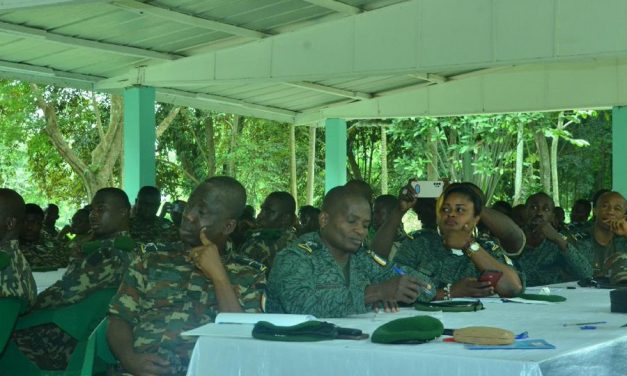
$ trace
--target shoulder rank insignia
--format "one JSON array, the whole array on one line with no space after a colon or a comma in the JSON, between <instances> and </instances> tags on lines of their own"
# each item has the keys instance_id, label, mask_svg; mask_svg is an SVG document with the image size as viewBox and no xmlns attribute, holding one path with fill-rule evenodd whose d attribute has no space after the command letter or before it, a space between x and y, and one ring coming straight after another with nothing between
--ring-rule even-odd
<instances>
[{"instance_id":1,"label":"shoulder rank insignia","mask_svg":"<svg viewBox=\"0 0 627 376\"><path fill-rule=\"evenodd\" d=\"M385 266L387 265L387 261L383 258L371 250L367 250L366 252L375 262L381 266Z\"/></svg>"},{"instance_id":2,"label":"shoulder rank insignia","mask_svg":"<svg viewBox=\"0 0 627 376\"><path fill-rule=\"evenodd\" d=\"M313 251L309 243L310 242L304 242L306 243L301 243L297 244L298 247L304 250L308 253L311 254Z\"/></svg>"}]
</instances>

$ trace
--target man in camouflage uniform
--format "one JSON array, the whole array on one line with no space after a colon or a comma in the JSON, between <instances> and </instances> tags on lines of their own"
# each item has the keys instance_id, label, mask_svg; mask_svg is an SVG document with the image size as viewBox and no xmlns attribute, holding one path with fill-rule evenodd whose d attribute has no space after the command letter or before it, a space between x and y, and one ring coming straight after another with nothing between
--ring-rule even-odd
<instances>
[{"instance_id":1,"label":"man in camouflage uniform","mask_svg":"<svg viewBox=\"0 0 627 376\"><path fill-rule=\"evenodd\" d=\"M143 186L140 190L136 199L134 209L134 214L131 221L130 230L131 237L136 241L142 243L157 242L168 242L178 240L178 234L176 226L170 221L162 217L156 215L159 209L161 202L161 195L159 189L153 186Z\"/></svg>"},{"instance_id":2,"label":"man in camouflage uniform","mask_svg":"<svg viewBox=\"0 0 627 376\"><path fill-rule=\"evenodd\" d=\"M134 243L128 235L128 228L130 212L130 203L125 192L116 188L103 188L97 192L92 201L90 218L91 226L95 240L83 244L81 248L85 256L81 258L73 258L61 279L41 293L37 298L34 309L52 308L76 303L84 299L92 293L104 289L117 289L132 258L137 254ZM15 332L15 340L20 350L42 369L53 370L66 369L68 361L76 345L76 340L53 324L47 324Z\"/></svg>"},{"instance_id":3,"label":"man in camouflage uniform","mask_svg":"<svg viewBox=\"0 0 627 376\"><path fill-rule=\"evenodd\" d=\"M28 306L33 304L36 298L37 291L34 279L29 265L19 248L18 236L24 219L24 202L21 196L15 191L5 188L0 188L0 297L13 297L23 299Z\"/></svg>"},{"instance_id":4,"label":"man in camouflage uniform","mask_svg":"<svg viewBox=\"0 0 627 376\"><path fill-rule=\"evenodd\" d=\"M56 204L50 203L46 208L44 212L43 227L43 231L49 234L51 237L56 238L58 234L58 231L55 225L59 217L59 208Z\"/></svg>"},{"instance_id":5,"label":"man in camouflage uniform","mask_svg":"<svg viewBox=\"0 0 627 376\"><path fill-rule=\"evenodd\" d=\"M554 202L546 193L540 192L529 197L526 202L527 222L524 229L527 241L527 245L517 260L526 275L528 286L545 285L592 277L592 267L585 254L577 247L576 243L557 231L552 224L554 212Z\"/></svg>"},{"instance_id":6,"label":"man in camouflage uniform","mask_svg":"<svg viewBox=\"0 0 627 376\"><path fill-rule=\"evenodd\" d=\"M270 193L261 206L261 210L257 217L257 229L250 232L246 240L239 250L240 254L262 263L270 270L277 252L284 248L296 238L296 233L294 228L295 216L295 199L287 192L278 191Z\"/></svg>"},{"instance_id":7,"label":"man in camouflage uniform","mask_svg":"<svg viewBox=\"0 0 627 376\"><path fill-rule=\"evenodd\" d=\"M591 202L586 199L578 199L573 205L570 215L570 222L567 226L567 231L574 234L586 232L591 229L589 218L592 208Z\"/></svg>"},{"instance_id":8,"label":"man in camouflage uniform","mask_svg":"<svg viewBox=\"0 0 627 376\"><path fill-rule=\"evenodd\" d=\"M399 199L392 195L381 195L375 199L373 210L373 221L366 244L370 244L375 234L388 219L390 215L399 205ZM388 256L387 255L389 261L393 261L396 254L402 243L407 240L413 238L404 231L402 220L398 226Z\"/></svg>"},{"instance_id":9,"label":"man in camouflage uniform","mask_svg":"<svg viewBox=\"0 0 627 376\"><path fill-rule=\"evenodd\" d=\"M196 337L180 337L180 333L213 321L218 312L260 311L262 289L266 283L263 271L238 262L229 254L224 253L228 237L233 230L246 202L246 195L243 185L229 177L213 177L200 185L190 196L179 231L181 241L161 244L149 244L143 257L133 261L116 296L112 300L109 312L109 325L107 335L112 351L120 361L122 370L133 374L185 375Z\"/></svg>"},{"instance_id":10,"label":"man in camouflage uniform","mask_svg":"<svg viewBox=\"0 0 627 376\"><path fill-rule=\"evenodd\" d=\"M594 209L595 225L586 231L570 234L577 240L577 246L585 253L593 267L593 276L597 279L608 279L612 284L627 281L627 270L622 270L627 263L620 260L627 260L627 238L623 228L615 225L625 221L625 212L627 208L625 199L619 192L606 192L600 196Z\"/></svg>"},{"instance_id":11,"label":"man in camouflage uniform","mask_svg":"<svg viewBox=\"0 0 627 376\"><path fill-rule=\"evenodd\" d=\"M278 254L269 278L268 289L267 311L280 313L303 314L311 314L320 317L340 317L368 312L373 305L384 304L387 309L396 310L398 301L411 304L418 298L428 301L432 294L431 284L427 279L408 269L404 271L407 275L399 276L389 265L385 267L377 263L373 257L361 245L366 236L371 218L370 206L365 196L344 186L334 188L325 196L320 217L320 231L303 235L298 240Z\"/></svg>"},{"instance_id":12,"label":"man in camouflage uniform","mask_svg":"<svg viewBox=\"0 0 627 376\"><path fill-rule=\"evenodd\" d=\"M61 268L66 266L68 262L68 257L65 248L53 237L46 232L42 230L44 215L43 210L36 204L30 203L25 205L25 217L20 236L20 248L33 270L47 270Z\"/></svg>"}]
</instances>

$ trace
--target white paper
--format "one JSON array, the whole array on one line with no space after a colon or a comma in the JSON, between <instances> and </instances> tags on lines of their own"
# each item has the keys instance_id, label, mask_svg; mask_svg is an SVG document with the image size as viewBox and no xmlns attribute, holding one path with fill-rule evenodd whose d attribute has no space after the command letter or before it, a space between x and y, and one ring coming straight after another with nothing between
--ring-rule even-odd
<instances>
[{"instance_id":1,"label":"white paper","mask_svg":"<svg viewBox=\"0 0 627 376\"><path fill-rule=\"evenodd\" d=\"M254 313L220 313L216 316L215 323L218 324L255 324L260 321L266 321L279 326L290 326L299 324L308 321L316 320L316 316L310 315L284 314L272 314L262 313L258 314Z\"/></svg>"}]
</instances>

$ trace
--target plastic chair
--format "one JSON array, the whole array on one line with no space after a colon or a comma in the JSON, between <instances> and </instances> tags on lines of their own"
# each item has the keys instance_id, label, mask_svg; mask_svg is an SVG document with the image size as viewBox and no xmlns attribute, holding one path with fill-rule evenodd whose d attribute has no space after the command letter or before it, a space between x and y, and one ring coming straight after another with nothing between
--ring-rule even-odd
<instances>
[{"instance_id":1,"label":"plastic chair","mask_svg":"<svg viewBox=\"0 0 627 376\"><path fill-rule=\"evenodd\" d=\"M108 365L115 365L117 360L110 350L106 336L106 332L108 327L108 318L105 318L96 328L89 337L86 347L84 359L81 370L81 376L89 376L106 372Z\"/></svg>"},{"instance_id":2,"label":"plastic chair","mask_svg":"<svg viewBox=\"0 0 627 376\"><path fill-rule=\"evenodd\" d=\"M2 312L2 318L0 321L0 354L2 353L12 332L19 314L26 306L25 302L22 299L6 297L7 298L0 298L0 312Z\"/></svg>"},{"instance_id":3,"label":"plastic chair","mask_svg":"<svg viewBox=\"0 0 627 376\"><path fill-rule=\"evenodd\" d=\"M77 340L77 344L65 371L53 371L41 370L19 350L14 342L10 342L0 360L0 376L5 375L80 375L89 335L105 316L107 312L109 303L116 291L115 289L105 289L93 293L80 302L66 306L35 311L26 315L18 320L15 326L16 331L44 324L53 323Z\"/></svg>"}]
</instances>

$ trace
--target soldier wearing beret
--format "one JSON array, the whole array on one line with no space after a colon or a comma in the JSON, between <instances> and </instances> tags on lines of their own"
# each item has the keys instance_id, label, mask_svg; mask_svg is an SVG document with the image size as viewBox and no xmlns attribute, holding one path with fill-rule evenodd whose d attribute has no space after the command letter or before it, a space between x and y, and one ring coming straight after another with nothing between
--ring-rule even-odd
<instances>
[{"instance_id":1,"label":"soldier wearing beret","mask_svg":"<svg viewBox=\"0 0 627 376\"><path fill-rule=\"evenodd\" d=\"M237 180L227 177L213 177L198 186L191 195L184 213L179 231L180 241L168 243L154 243L146 246L146 254L132 262L116 296L111 301L107 337L112 351L120 362L121 371L137 375L151 374L158 375L185 375L196 337L182 337L180 333L213 321L218 312L260 311L261 293L265 285L265 274L262 269L253 267L254 263L243 263L240 258L227 251L227 240L244 208L246 200L245 189Z\"/></svg>"},{"instance_id":2,"label":"soldier wearing beret","mask_svg":"<svg viewBox=\"0 0 627 376\"><path fill-rule=\"evenodd\" d=\"M329 191L324 199L320 219L320 231L303 235L290 246L279 252L269 278L267 310L271 312L302 314L312 314L318 317L340 317L369 311L373 305L384 304L387 310L397 310L397 302L412 303L418 298L429 300L431 296L423 291L432 292L429 280L408 269L404 271L407 275L398 276L390 266L384 267L378 264L362 245L368 231L371 215L370 206L365 196L346 187L336 187Z\"/></svg>"}]
</instances>

